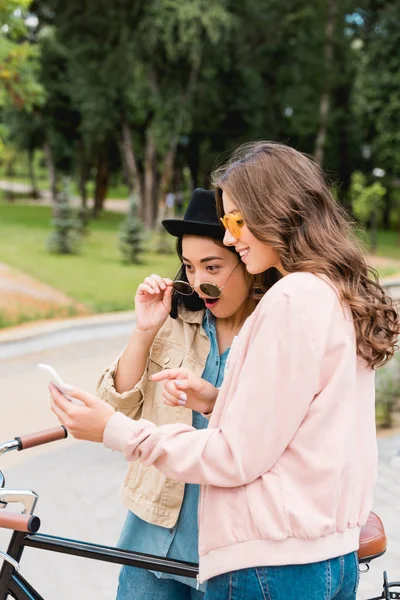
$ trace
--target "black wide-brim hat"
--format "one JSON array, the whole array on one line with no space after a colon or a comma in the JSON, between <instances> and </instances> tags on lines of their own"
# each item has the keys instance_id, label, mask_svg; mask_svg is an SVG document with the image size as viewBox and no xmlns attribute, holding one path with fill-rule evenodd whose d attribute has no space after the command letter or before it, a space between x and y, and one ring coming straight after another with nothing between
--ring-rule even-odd
<instances>
[{"instance_id":1,"label":"black wide-brim hat","mask_svg":"<svg viewBox=\"0 0 400 600\"><path fill-rule=\"evenodd\" d=\"M225 231L218 217L214 191L201 188L196 188L193 192L189 203L185 213L183 219L166 219L161 222L170 235L178 237L185 235L192 235L205 236L221 240L224 238Z\"/></svg>"}]
</instances>

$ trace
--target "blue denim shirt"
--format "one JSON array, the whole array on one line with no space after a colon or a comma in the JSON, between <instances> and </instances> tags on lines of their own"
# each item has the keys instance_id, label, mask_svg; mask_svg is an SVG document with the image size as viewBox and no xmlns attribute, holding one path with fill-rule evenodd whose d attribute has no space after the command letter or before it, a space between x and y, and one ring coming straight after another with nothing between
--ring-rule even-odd
<instances>
[{"instance_id":1,"label":"blue denim shirt","mask_svg":"<svg viewBox=\"0 0 400 600\"><path fill-rule=\"evenodd\" d=\"M183 502L178 520L175 526L170 529L148 523L129 511L119 542L119 547L135 551L169 558L197 563L199 559L198 552L198 524L197 520L200 485L186 483ZM211 312L207 310L203 322L203 327L210 341L211 345L202 377L216 387L220 387L223 380L226 361L229 353L229 348L220 356L218 346L215 319ZM177 575L156 572L157 576L163 578L172 578L183 582L192 587L196 587L197 583L195 579L182 577ZM207 428L208 420L199 413L193 411L192 425L197 429ZM205 591L204 583L199 589Z\"/></svg>"}]
</instances>

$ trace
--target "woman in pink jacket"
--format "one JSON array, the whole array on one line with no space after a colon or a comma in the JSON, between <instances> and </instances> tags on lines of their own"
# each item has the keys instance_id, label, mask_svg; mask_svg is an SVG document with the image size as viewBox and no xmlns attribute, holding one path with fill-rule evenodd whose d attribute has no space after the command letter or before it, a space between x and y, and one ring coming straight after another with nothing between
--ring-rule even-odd
<instances>
[{"instance_id":1,"label":"woman in pink jacket","mask_svg":"<svg viewBox=\"0 0 400 600\"><path fill-rule=\"evenodd\" d=\"M274 266L285 276L269 290L244 325L232 347L225 374L208 429L197 431L189 426L175 424L158 427L146 420L132 421L95 398L77 389L69 392L86 403L84 407L71 404L52 387L53 410L76 438L103 442L108 447L123 452L128 460L139 460L164 472L168 477L202 485L199 518L200 581L208 580L206 600L331 600L354 600L357 588L359 532L371 509L377 464L374 410L374 370L392 357L399 329L397 311L367 266L343 212L333 198L319 168L310 159L290 147L262 141L239 148L228 164L213 176L226 233L224 243L235 247L250 274L259 274ZM158 380L167 379L164 402L176 405L185 393L192 406L210 393L209 385L185 369L170 369L152 376Z\"/></svg>"}]
</instances>

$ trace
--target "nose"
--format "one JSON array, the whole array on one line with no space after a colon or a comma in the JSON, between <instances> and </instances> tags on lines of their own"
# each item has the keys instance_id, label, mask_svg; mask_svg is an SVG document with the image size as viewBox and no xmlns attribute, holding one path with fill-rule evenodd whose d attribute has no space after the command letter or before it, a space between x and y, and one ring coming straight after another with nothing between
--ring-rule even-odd
<instances>
[{"instance_id":1,"label":"nose","mask_svg":"<svg viewBox=\"0 0 400 600\"><path fill-rule=\"evenodd\" d=\"M201 278L199 273L197 273L193 278L192 282L191 283L193 287L196 291L198 290L200 285L202 282L202 278Z\"/></svg>"},{"instance_id":2,"label":"nose","mask_svg":"<svg viewBox=\"0 0 400 600\"><path fill-rule=\"evenodd\" d=\"M228 229L227 230L226 228L225 233L223 240L223 244L226 246L233 246L237 242L237 238L236 238L232 235Z\"/></svg>"}]
</instances>

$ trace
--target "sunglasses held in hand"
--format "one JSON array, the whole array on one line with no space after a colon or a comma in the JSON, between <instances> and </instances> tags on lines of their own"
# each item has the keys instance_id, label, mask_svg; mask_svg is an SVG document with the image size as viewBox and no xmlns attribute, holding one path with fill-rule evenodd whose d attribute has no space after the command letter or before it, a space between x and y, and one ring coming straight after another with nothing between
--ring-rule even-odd
<instances>
[{"instance_id":1,"label":"sunglasses held in hand","mask_svg":"<svg viewBox=\"0 0 400 600\"><path fill-rule=\"evenodd\" d=\"M213 283L205 282L201 283L198 287L202 293L206 296L210 298L219 298L224 288L228 282L231 276L240 263L239 261L230 274L225 282L225 284L221 287ZM187 282L180 280L175 280L172 285L173 288L177 293L188 296L193 294L195 292L195 288Z\"/></svg>"}]
</instances>

